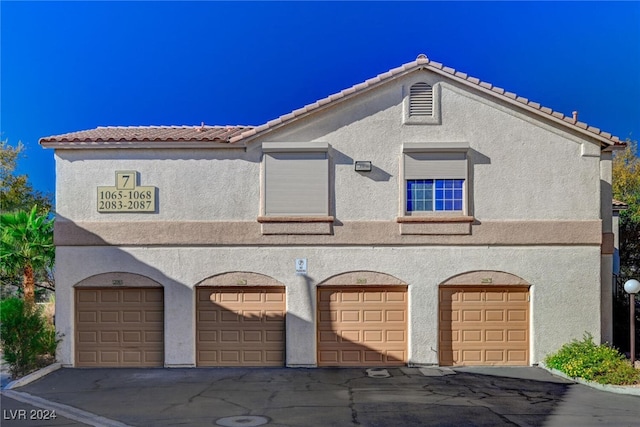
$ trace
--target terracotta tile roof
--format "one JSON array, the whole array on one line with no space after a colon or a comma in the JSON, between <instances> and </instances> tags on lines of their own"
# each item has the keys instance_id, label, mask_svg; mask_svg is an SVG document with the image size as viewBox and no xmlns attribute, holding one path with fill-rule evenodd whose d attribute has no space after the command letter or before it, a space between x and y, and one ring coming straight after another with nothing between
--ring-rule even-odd
<instances>
[{"instance_id":1,"label":"terracotta tile roof","mask_svg":"<svg viewBox=\"0 0 640 427\"><path fill-rule=\"evenodd\" d=\"M597 128L578 121L574 114L570 117L510 92L508 92L501 88L445 66L440 63L430 60L422 54L415 60L381 74L349 88L279 117L264 124L247 130L231 138L230 142L232 143L256 136L261 133L281 126L299 117L306 115L327 105L350 97L390 80L413 72L417 70L429 70L446 77L472 87L538 114L551 119L567 127L597 138L605 145L620 146L626 145L619 138Z\"/></svg>"},{"instance_id":2,"label":"terracotta tile roof","mask_svg":"<svg viewBox=\"0 0 640 427\"><path fill-rule=\"evenodd\" d=\"M119 127L99 127L94 129L74 132L41 138L40 143L45 146L49 143L53 143L57 146L63 143L82 145L91 145L91 143L111 143L115 146L119 143L140 142L210 142L228 143L230 139L252 128L251 126L207 126L203 124L199 126L141 126Z\"/></svg>"},{"instance_id":3,"label":"terracotta tile roof","mask_svg":"<svg viewBox=\"0 0 640 427\"><path fill-rule=\"evenodd\" d=\"M623 210L628 209L628 204L625 203L621 201L614 199L612 201L612 206L614 210Z\"/></svg>"},{"instance_id":4,"label":"terracotta tile roof","mask_svg":"<svg viewBox=\"0 0 640 427\"><path fill-rule=\"evenodd\" d=\"M570 117L498 87L428 59L425 55L419 55L416 60L390 70L370 79L286 114L259 126L152 126L130 127L99 127L95 129L42 138L39 142L46 147L59 148L91 145L110 146L134 146L136 142L145 142L144 146L164 146L189 147L197 142L206 143L231 143L248 142L263 134L281 127L299 118L324 109L330 104L338 103L392 80L419 70L428 70L445 77L500 99L510 104L526 110L587 136L595 137L604 146L622 147L626 145L616 136L579 121L574 114Z\"/></svg>"}]
</instances>

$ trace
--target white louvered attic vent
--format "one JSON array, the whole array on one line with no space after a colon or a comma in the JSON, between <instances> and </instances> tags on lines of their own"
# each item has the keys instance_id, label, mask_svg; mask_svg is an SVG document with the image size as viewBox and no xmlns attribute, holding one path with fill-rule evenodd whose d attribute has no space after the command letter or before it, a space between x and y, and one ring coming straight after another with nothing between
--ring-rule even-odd
<instances>
[{"instance_id":1,"label":"white louvered attic vent","mask_svg":"<svg viewBox=\"0 0 640 427\"><path fill-rule=\"evenodd\" d=\"M423 82L419 82L411 86L410 91L409 116L412 117L431 117L433 114L433 89L431 85Z\"/></svg>"}]
</instances>

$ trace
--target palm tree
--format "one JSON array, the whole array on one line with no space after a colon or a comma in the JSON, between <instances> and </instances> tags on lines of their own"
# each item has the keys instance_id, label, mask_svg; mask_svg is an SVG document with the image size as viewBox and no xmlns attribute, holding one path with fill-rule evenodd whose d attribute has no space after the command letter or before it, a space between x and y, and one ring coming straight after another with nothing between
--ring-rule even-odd
<instances>
[{"instance_id":1,"label":"palm tree","mask_svg":"<svg viewBox=\"0 0 640 427\"><path fill-rule=\"evenodd\" d=\"M23 289L25 302L32 305L35 300L35 271L53 267L55 252L53 241L53 221L49 219L47 215L38 214L37 204L29 212L20 211L0 215L0 270L5 274L12 274L23 273Z\"/></svg>"}]
</instances>

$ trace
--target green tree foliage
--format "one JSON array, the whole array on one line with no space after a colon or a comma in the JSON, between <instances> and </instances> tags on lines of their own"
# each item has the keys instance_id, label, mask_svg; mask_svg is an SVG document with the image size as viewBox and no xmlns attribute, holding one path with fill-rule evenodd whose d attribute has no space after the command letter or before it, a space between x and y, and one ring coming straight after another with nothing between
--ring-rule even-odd
<instances>
[{"instance_id":1,"label":"green tree foliage","mask_svg":"<svg viewBox=\"0 0 640 427\"><path fill-rule=\"evenodd\" d=\"M638 145L637 141L626 140L627 146L625 150L616 152L613 159L613 198L628 204L628 209L620 211L619 236L620 273L616 278L613 306L613 342L615 346L626 351L630 351L629 306L629 297L623 288L624 283L631 278L640 278L640 160L638 156ZM637 327L635 340L636 344L636 349L640 348L640 328Z\"/></svg>"},{"instance_id":2,"label":"green tree foliage","mask_svg":"<svg viewBox=\"0 0 640 427\"><path fill-rule=\"evenodd\" d=\"M19 160L25 157L24 146L19 142L16 147L11 145L5 140L0 142L0 213L5 214L21 210L29 211L33 205L37 205L40 213L44 215L52 210L53 202L53 195L47 195L35 190L29 182L27 175L17 175L16 168ZM13 294L15 290L22 291L23 275L21 271L10 273L0 268L0 298ZM48 268L34 270L36 287L40 290L46 289L53 290L54 284L52 270Z\"/></svg>"},{"instance_id":3,"label":"green tree foliage","mask_svg":"<svg viewBox=\"0 0 640 427\"><path fill-rule=\"evenodd\" d=\"M628 140L626 150L615 153L613 161L613 194L614 198L628 204L628 209L621 211L619 228L620 242L620 255L621 275L630 278L640 276L640 159L638 155L638 142Z\"/></svg>"},{"instance_id":4,"label":"green tree foliage","mask_svg":"<svg viewBox=\"0 0 640 427\"><path fill-rule=\"evenodd\" d=\"M0 207L3 213L11 212L19 210L28 210L34 205L38 205L40 209L41 213L52 210L52 196L35 190L29 182L27 175L17 175L16 170L18 159L24 156L24 146L20 143L15 147L8 144L8 140L0 141Z\"/></svg>"},{"instance_id":5,"label":"green tree foliage","mask_svg":"<svg viewBox=\"0 0 640 427\"><path fill-rule=\"evenodd\" d=\"M3 350L3 357L6 361L14 378L27 374L54 361L57 346L60 341L60 336L55 332L55 328L46 319L40 307L29 304L19 298L8 298L0 302L0 340Z\"/></svg>"},{"instance_id":6,"label":"green tree foliage","mask_svg":"<svg viewBox=\"0 0 640 427\"><path fill-rule=\"evenodd\" d=\"M35 287L36 271L49 270L53 268L55 253L53 241L53 220L48 218L49 214L38 214L38 207L34 205L30 212L22 211L0 215L1 228L0 233L0 273L6 276L22 274L22 285L25 301L30 304L34 304L35 296Z\"/></svg>"}]
</instances>

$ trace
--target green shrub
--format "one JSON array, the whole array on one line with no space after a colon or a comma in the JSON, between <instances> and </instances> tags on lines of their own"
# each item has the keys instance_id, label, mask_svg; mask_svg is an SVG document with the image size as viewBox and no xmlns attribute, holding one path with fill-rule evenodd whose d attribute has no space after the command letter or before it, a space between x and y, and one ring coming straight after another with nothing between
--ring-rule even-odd
<instances>
[{"instance_id":1,"label":"green shrub","mask_svg":"<svg viewBox=\"0 0 640 427\"><path fill-rule=\"evenodd\" d=\"M0 302L0 342L2 346L4 360L8 363L11 374L15 378L29 373L52 362L55 358L55 352L60 339L53 326L47 321L40 308L34 305L25 304L24 300L17 298L8 298Z\"/></svg>"},{"instance_id":2,"label":"green shrub","mask_svg":"<svg viewBox=\"0 0 640 427\"><path fill-rule=\"evenodd\" d=\"M548 367L559 370L572 377L577 377L603 384L626 385L640 383L640 371L631 366L629 361L615 349L605 344L597 345L593 342L593 337L586 333L581 341L575 340L561 347L559 351L550 355L545 359L545 363Z\"/></svg>"}]
</instances>

